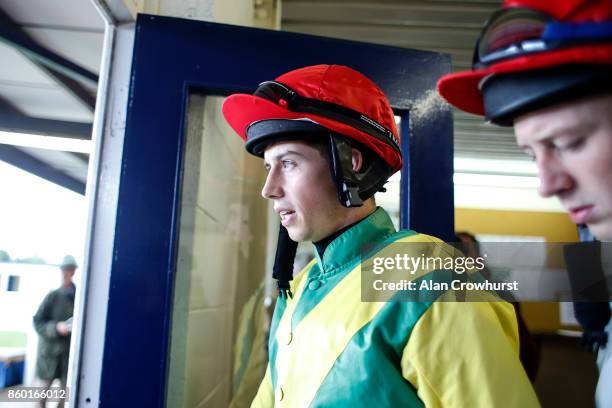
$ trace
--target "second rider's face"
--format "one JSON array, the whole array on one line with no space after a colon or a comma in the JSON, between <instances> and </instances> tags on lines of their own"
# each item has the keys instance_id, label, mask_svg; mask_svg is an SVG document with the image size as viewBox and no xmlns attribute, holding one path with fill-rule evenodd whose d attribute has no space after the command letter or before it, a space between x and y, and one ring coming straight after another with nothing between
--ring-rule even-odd
<instances>
[{"instance_id":1,"label":"second rider's face","mask_svg":"<svg viewBox=\"0 0 612 408\"><path fill-rule=\"evenodd\" d=\"M539 193L544 197L557 196L575 224L587 224L592 233L599 239L612 240L612 94L591 97L539 110L517 118L514 125L517 142L537 163L540 181Z\"/></svg>"}]
</instances>

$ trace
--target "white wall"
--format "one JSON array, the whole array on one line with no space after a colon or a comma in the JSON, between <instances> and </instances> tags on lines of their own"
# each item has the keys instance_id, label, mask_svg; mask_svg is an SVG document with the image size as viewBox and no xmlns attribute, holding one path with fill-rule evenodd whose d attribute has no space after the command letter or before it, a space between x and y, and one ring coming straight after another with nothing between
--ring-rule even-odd
<instances>
[{"instance_id":1,"label":"white wall","mask_svg":"<svg viewBox=\"0 0 612 408\"><path fill-rule=\"evenodd\" d=\"M11 331L27 333L26 360L24 379L24 384L33 384L38 337L34 329L32 318L41 302L48 292L60 286L61 282L61 273L56 265L44 265L9 263L0 263L0 311L2 311L0 318L0 331ZM7 282L9 275L20 276L18 291L7 291Z\"/></svg>"}]
</instances>

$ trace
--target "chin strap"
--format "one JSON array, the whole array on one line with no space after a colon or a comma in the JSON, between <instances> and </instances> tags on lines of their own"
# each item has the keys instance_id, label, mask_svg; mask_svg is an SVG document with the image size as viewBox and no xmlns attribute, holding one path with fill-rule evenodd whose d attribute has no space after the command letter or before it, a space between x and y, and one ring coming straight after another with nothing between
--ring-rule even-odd
<instances>
[{"instance_id":1,"label":"chin strap","mask_svg":"<svg viewBox=\"0 0 612 408\"><path fill-rule=\"evenodd\" d=\"M330 133L330 153L332 174L336 183L339 201L343 206L348 208L353 207L359 207L364 204L359 194L359 180L352 168L352 148L349 142L343 137Z\"/></svg>"},{"instance_id":2,"label":"chin strap","mask_svg":"<svg viewBox=\"0 0 612 408\"><path fill-rule=\"evenodd\" d=\"M581 344L590 350L595 351L601 347L605 347L608 342L608 334L605 329L609 322L612 315L609 302L610 297L604 270L602 266L601 241L584 241L579 243L567 244L563 248L567 271L569 275L570 285L574 302L574 315L584 330ZM586 233L581 230L581 239L595 239L592 237L582 237Z\"/></svg>"},{"instance_id":3,"label":"chin strap","mask_svg":"<svg viewBox=\"0 0 612 408\"><path fill-rule=\"evenodd\" d=\"M293 266L298 243L292 240L289 236L287 229L281 225L279 229L279 234L275 259L273 270L273 278L277 280L277 285L280 298L292 298L293 295L291 291L289 282L293 279Z\"/></svg>"},{"instance_id":4,"label":"chin strap","mask_svg":"<svg viewBox=\"0 0 612 408\"><path fill-rule=\"evenodd\" d=\"M366 158L366 148L361 150L364 159L362 168L357 172L353 170L352 151L354 147L348 139L341 135L331 132L328 139L330 164L332 177L336 186L339 201L346 208L359 207L363 205L363 201L373 196L378 191L386 191L383 186L389 178L394 172L385 161L374 155Z\"/></svg>"},{"instance_id":5,"label":"chin strap","mask_svg":"<svg viewBox=\"0 0 612 408\"><path fill-rule=\"evenodd\" d=\"M604 330L610 319L611 314L609 302L574 302L574 313L576 318L584 330L581 341L581 345L591 351L596 351L601 347L606 347L608 340L608 333Z\"/></svg>"}]
</instances>

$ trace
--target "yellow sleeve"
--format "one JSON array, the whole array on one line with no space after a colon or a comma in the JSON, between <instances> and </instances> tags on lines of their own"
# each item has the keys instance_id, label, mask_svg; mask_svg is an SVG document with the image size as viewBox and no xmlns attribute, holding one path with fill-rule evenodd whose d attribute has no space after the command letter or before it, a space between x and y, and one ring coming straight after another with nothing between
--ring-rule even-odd
<instances>
[{"instance_id":1,"label":"yellow sleeve","mask_svg":"<svg viewBox=\"0 0 612 408\"><path fill-rule=\"evenodd\" d=\"M274 406L274 395L272 387L271 375L269 363L264 377L260 385L257 393L251 405L251 408L269 408Z\"/></svg>"},{"instance_id":2,"label":"yellow sleeve","mask_svg":"<svg viewBox=\"0 0 612 408\"><path fill-rule=\"evenodd\" d=\"M514 310L510 304L499 301L466 303L450 302L435 302L418 321L403 352L402 367L404 377L415 387L420 398L428 408L439 407L481 407L528 408L541 406L519 359L518 327Z\"/></svg>"}]
</instances>

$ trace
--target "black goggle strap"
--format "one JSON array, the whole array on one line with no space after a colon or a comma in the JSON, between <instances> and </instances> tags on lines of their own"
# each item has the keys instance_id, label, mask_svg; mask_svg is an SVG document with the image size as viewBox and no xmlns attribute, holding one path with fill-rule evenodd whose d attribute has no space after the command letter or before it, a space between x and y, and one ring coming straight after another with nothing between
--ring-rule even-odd
<instances>
[{"instance_id":1,"label":"black goggle strap","mask_svg":"<svg viewBox=\"0 0 612 408\"><path fill-rule=\"evenodd\" d=\"M346 207L359 207L364 204L359 194L359 180L352 168L352 147L348 141L343 137L333 133L329 134L332 175L337 187L338 197L341 204Z\"/></svg>"},{"instance_id":2,"label":"black goggle strap","mask_svg":"<svg viewBox=\"0 0 612 408\"><path fill-rule=\"evenodd\" d=\"M278 293L279 297L287 299L293 297L290 287L290 282L293 278L293 266L298 244L290 238L287 230L284 226L280 225L277 247L273 269L273 278L277 280Z\"/></svg>"},{"instance_id":3,"label":"black goggle strap","mask_svg":"<svg viewBox=\"0 0 612 408\"><path fill-rule=\"evenodd\" d=\"M286 103L286 107L291 111L315 114L324 117L346 124L364 132L389 145L397 152L401 155L401 149L398 141L393 132L369 117L349 108L329 102L322 101L301 96L283 84L273 81L265 81L260 84L254 93L254 96L258 96L278 104L281 100Z\"/></svg>"}]
</instances>

